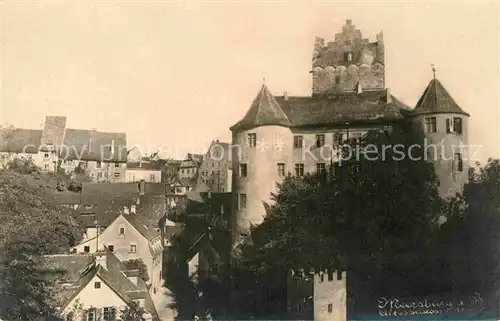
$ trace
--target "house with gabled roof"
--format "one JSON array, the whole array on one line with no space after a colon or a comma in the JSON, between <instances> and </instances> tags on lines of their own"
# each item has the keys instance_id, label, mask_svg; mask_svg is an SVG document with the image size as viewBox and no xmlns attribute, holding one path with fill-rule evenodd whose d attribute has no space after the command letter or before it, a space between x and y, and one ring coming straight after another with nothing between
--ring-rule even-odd
<instances>
[{"instance_id":1,"label":"house with gabled roof","mask_svg":"<svg viewBox=\"0 0 500 321\"><path fill-rule=\"evenodd\" d=\"M41 170L53 172L60 168L69 173L79 171L84 172L95 181L123 182L125 178L125 171L127 159L127 142L125 133L102 132L94 130L86 130L66 128L67 116L46 116L43 130L12 128L1 128L0 133L0 167L5 167L9 161L15 158L31 159Z\"/></svg>"},{"instance_id":2,"label":"house with gabled roof","mask_svg":"<svg viewBox=\"0 0 500 321\"><path fill-rule=\"evenodd\" d=\"M211 144L206 154L204 155L199 168L196 187L196 192L231 192L231 187L232 179L231 144L222 142L215 140Z\"/></svg>"},{"instance_id":3,"label":"house with gabled roof","mask_svg":"<svg viewBox=\"0 0 500 321\"><path fill-rule=\"evenodd\" d=\"M196 178L198 173L198 169L202 161L203 157L203 155L197 154L193 154L189 153L186 157L181 163L179 167L179 177L181 180L184 179L194 179Z\"/></svg>"},{"instance_id":4,"label":"house with gabled roof","mask_svg":"<svg viewBox=\"0 0 500 321\"><path fill-rule=\"evenodd\" d=\"M147 312L142 316L146 320L159 320L158 314L146 284L138 275L138 270L128 269L117 257L114 253L105 248L101 252L90 254L76 254L48 255L43 257L41 263L42 269L52 279L54 287L52 292L60 314L67 318L72 316L74 320L82 319L91 321L102 320L116 320L120 318L121 311L127 307L135 300Z\"/></svg>"},{"instance_id":5,"label":"house with gabled roof","mask_svg":"<svg viewBox=\"0 0 500 321\"><path fill-rule=\"evenodd\" d=\"M161 184L148 184L142 182L136 185L137 191L131 194L125 193L116 198L110 209L94 213L102 215L104 228L98 220L96 223L96 234L87 238L73 248L73 252L80 253L91 253L106 247L111 251L115 253L118 258L123 261L134 259L141 259L146 265L149 279L147 283L153 293L162 287L162 272L163 250L161 223L165 215L165 186ZM103 194L104 199L111 200ZM113 185L123 185L121 184L109 184Z\"/></svg>"}]
</instances>

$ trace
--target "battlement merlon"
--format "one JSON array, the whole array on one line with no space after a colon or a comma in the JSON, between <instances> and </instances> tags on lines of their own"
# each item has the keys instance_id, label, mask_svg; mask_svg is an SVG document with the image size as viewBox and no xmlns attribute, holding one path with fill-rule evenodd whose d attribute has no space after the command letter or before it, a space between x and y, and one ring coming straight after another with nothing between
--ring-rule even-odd
<instances>
[{"instance_id":1,"label":"battlement merlon","mask_svg":"<svg viewBox=\"0 0 500 321\"><path fill-rule=\"evenodd\" d=\"M328 280L328 275L333 275L333 281L345 281L347 276L347 271L343 270L335 269L316 270L312 268L307 271L302 270L304 269L294 270L293 269L289 270L289 277L295 277L300 278L313 277L316 282L318 282L322 274L325 281Z\"/></svg>"},{"instance_id":2,"label":"battlement merlon","mask_svg":"<svg viewBox=\"0 0 500 321\"><path fill-rule=\"evenodd\" d=\"M325 46L325 39L316 36L313 53L313 67L320 67L324 68L328 66L337 66L341 65L346 66L353 64L359 65L364 64L371 64L376 62L384 64L384 50L383 33L382 31L376 35L376 41L372 42L368 39L362 37L361 31L354 26L351 20L346 20L346 24L342 27L342 31L334 35L334 41L328 42Z\"/></svg>"}]
</instances>

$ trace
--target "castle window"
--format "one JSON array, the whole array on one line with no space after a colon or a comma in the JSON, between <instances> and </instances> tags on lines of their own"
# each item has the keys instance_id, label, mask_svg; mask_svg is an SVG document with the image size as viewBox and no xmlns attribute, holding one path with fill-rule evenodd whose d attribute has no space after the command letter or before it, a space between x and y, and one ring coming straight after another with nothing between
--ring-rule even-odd
<instances>
[{"instance_id":1,"label":"castle window","mask_svg":"<svg viewBox=\"0 0 500 321\"><path fill-rule=\"evenodd\" d=\"M84 253L89 253L90 251L90 246L84 246Z\"/></svg>"},{"instance_id":2,"label":"castle window","mask_svg":"<svg viewBox=\"0 0 500 321\"><path fill-rule=\"evenodd\" d=\"M426 117L425 120L425 129L427 133L434 133L437 131L436 128L436 117ZM449 128L448 125L447 127Z\"/></svg>"},{"instance_id":3,"label":"castle window","mask_svg":"<svg viewBox=\"0 0 500 321\"><path fill-rule=\"evenodd\" d=\"M114 252L114 245L108 245L108 248L110 252Z\"/></svg>"},{"instance_id":4,"label":"castle window","mask_svg":"<svg viewBox=\"0 0 500 321\"><path fill-rule=\"evenodd\" d=\"M319 148L324 146L325 140L325 135L321 134L320 135L316 135L316 147L318 147Z\"/></svg>"},{"instance_id":5,"label":"castle window","mask_svg":"<svg viewBox=\"0 0 500 321\"><path fill-rule=\"evenodd\" d=\"M102 167L102 163L101 162L97 162L96 165L97 168L101 168Z\"/></svg>"},{"instance_id":6,"label":"castle window","mask_svg":"<svg viewBox=\"0 0 500 321\"><path fill-rule=\"evenodd\" d=\"M296 135L298 136L294 136L294 148L302 148L303 146L303 136Z\"/></svg>"},{"instance_id":7,"label":"castle window","mask_svg":"<svg viewBox=\"0 0 500 321\"><path fill-rule=\"evenodd\" d=\"M316 164L317 168L317 173L325 173L326 169L325 163L318 163Z\"/></svg>"},{"instance_id":8,"label":"castle window","mask_svg":"<svg viewBox=\"0 0 500 321\"><path fill-rule=\"evenodd\" d=\"M239 197L239 208L241 209L245 209L247 204L246 194L240 194Z\"/></svg>"},{"instance_id":9,"label":"castle window","mask_svg":"<svg viewBox=\"0 0 500 321\"><path fill-rule=\"evenodd\" d=\"M240 176L243 177L247 177L247 164L240 164Z\"/></svg>"},{"instance_id":10,"label":"castle window","mask_svg":"<svg viewBox=\"0 0 500 321\"><path fill-rule=\"evenodd\" d=\"M248 146L251 147L256 147L256 133L249 133L248 136Z\"/></svg>"},{"instance_id":11,"label":"castle window","mask_svg":"<svg viewBox=\"0 0 500 321\"><path fill-rule=\"evenodd\" d=\"M336 163L333 163L333 168L334 176L338 177L340 174L340 164L338 162L334 162Z\"/></svg>"},{"instance_id":12,"label":"castle window","mask_svg":"<svg viewBox=\"0 0 500 321\"><path fill-rule=\"evenodd\" d=\"M344 134L339 132L338 133L334 133L333 138L334 144L339 146L344 144Z\"/></svg>"},{"instance_id":13,"label":"castle window","mask_svg":"<svg viewBox=\"0 0 500 321\"><path fill-rule=\"evenodd\" d=\"M342 278L342 272L339 270L337 270L337 280L341 280Z\"/></svg>"},{"instance_id":14,"label":"castle window","mask_svg":"<svg viewBox=\"0 0 500 321\"><path fill-rule=\"evenodd\" d=\"M120 173L115 172L114 175L114 177L120 177Z\"/></svg>"},{"instance_id":15,"label":"castle window","mask_svg":"<svg viewBox=\"0 0 500 321\"><path fill-rule=\"evenodd\" d=\"M454 156L454 172L462 172L463 170L463 161L460 153L456 153Z\"/></svg>"},{"instance_id":16,"label":"castle window","mask_svg":"<svg viewBox=\"0 0 500 321\"><path fill-rule=\"evenodd\" d=\"M96 281L98 282L94 282L94 288L96 289L100 289L101 287L101 282L100 282Z\"/></svg>"},{"instance_id":17,"label":"castle window","mask_svg":"<svg viewBox=\"0 0 500 321\"><path fill-rule=\"evenodd\" d=\"M132 253L136 253L137 251L137 246L134 244L130 245L130 247L129 252Z\"/></svg>"},{"instance_id":18,"label":"castle window","mask_svg":"<svg viewBox=\"0 0 500 321\"><path fill-rule=\"evenodd\" d=\"M285 175L285 164L283 163L279 163L277 164L278 176L280 177L284 177Z\"/></svg>"},{"instance_id":19,"label":"castle window","mask_svg":"<svg viewBox=\"0 0 500 321\"><path fill-rule=\"evenodd\" d=\"M462 119L458 117L451 117L446 120L447 133L451 133L462 134Z\"/></svg>"},{"instance_id":20,"label":"castle window","mask_svg":"<svg viewBox=\"0 0 500 321\"><path fill-rule=\"evenodd\" d=\"M333 304L328 304L328 313L332 313L333 311Z\"/></svg>"},{"instance_id":21,"label":"castle window","mask_svg":"<svg viewBox=\"0 0 500 321\"><path fill-rule=\"evenodd\" d=\"M122 235L124 235L125 232L125 228L122 226L120 226L119 230L119 234Z\"/></svg>"},{"instance_id":22,"label":"castle window","mask_svg":"<svg viewBox=\"0 0 500 321\"><path fill-rule=\"evenodd\" d=\"M118 167L116 168L120 167L120 164L118 163L113 164L116 166L114 167Z\"/></svg>"},{"instance_id":23,"label":"castle window","mask_svg":"<svg viewBox=\"0 0 500 321\"><path fill-rule=\"evenodd\" d=\"M344 60L347 62L351 62L352 60L352 53L350 52L345 52L344 55Z\"/></svg>"},{"instance_id":24,"label":"castle window","mask_svg":"<svg viewBox=\"0 0 500 321\"><path fill-rule=\"evenodd\" d=\"M304 164L300 163L301 164L295 164L295 172L296 176L303 176L304 174Z\"/></svg>"},{"instance_id":25,"label":"castle window","mask_svg":"<svg viewBox=\"0 0 500 321\"><path fill-rule=\"evenodd\" d=\"M332 271L328 271L328 281L333 281L333 272Z\"/></svg>"}]
</instances>

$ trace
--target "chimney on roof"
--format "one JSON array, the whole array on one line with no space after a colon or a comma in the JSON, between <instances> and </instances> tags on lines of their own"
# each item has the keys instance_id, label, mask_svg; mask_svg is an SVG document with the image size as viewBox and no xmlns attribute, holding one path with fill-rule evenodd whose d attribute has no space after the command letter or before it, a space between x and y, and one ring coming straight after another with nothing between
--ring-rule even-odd
<instances>
[{"instance_id":1,"label":"chimney on roof","mask_svg":"<svg viewBox=\"0 0 500 321\"><path fill-rule=\"evenodd\" d=\"M288 94L285 90L284 95L284 100L288 100Z\"/></svg>"},{"instance_id":2,"label":"chimney on roof","mask_svg":"<svg viewBox=\"0 0 500 321\"><path fill-rule=\"evenodd\" d=\"M347 19L346 22L347 25L351 25L352 24L352 20L351 19Z\"/></svg>"},{"instance_id":3,"label":"chimney on roof","mask_svg":"<svg viewBox=\"0 0 500 321\"><path fill-rule=\"evenodd\" d=\"M390 89L388 88L386 88L386 100L387 104L392 103L392 97L390 91Z\"/></svg>"},{"instance_id":4,"label":"chimney on roof","mask_svg":"<svg viewBox=\"0 0 500 321\"><path fill-rule=\"evenodd\" d=\"M111 145L111 155L113 156L115 152L115 142L116 141L112 140Z\"/></svg>"},{"instance_id":5,"label":"chimney on roof","mask_svg":"<svg viewBox=\"0 0 500 321\"><path fill-rule=\"evenodd\" d=\"M129 210L128 206L124 206L123 209L123 213L125 214L129 214Z\"/></svg>"},{"instance_id":6,"label":"chimney on roof","mask_svg":"<svg viewBox=\"0 0 500 321\"><path fill-rule=\"evenodd\" d=\"M143 180L142 179L139 183L139 195L145 195L145 181Z\"/></svg>"},{"instance_id":7,"label":"chimney on roof","mask_svg":"<svg viewBox=\"0 0 500 321\"><path fill-rule=\"evenodd\" d=\"M105 252L99 252L94 255L94 257L96 266L99 265L105 269L107 269L107 256Z\"/></svg>"},{"instance_id":8,"label":"chimney on roof","mask_svg":"<svg viewBox=\"0 0 500 321\"><path fill-rule=\"evenodd\" d=\"M357 87L357 94L361 94L362 92L362 86L360 82L358 82Z\"/></svg>"},{"instance_id":9,"label":"chimney on roof","mask_svg":"<svg viewBox=\"0 0 500 321\"><path fill-rule=\"evenodd\" d=\"M130 209L130 213L135 214L136 212L136 205L134 204L132 205L131 205Z\"/></svg>"}]
</instances>

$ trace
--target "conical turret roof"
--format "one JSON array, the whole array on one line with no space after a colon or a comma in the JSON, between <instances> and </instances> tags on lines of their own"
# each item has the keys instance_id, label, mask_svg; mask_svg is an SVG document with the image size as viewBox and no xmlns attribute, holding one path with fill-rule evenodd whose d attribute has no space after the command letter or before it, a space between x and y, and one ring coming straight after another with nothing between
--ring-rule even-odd
<instances>
[{"instance_id":1,"label":"conical turret roof","mask_svg":"<svg viewBox=\"0 0 500 321\"><path fill-rule=\"evenodd\" d=\"M430 81L430 82L412 112L414 116L415 115L433 113L452 113L463 114L469 116L469 114L463 111L440 82L440 81L435 78Z\"/></svg>"},{"instance_id":2,"label":"conical turret roof","mask_svg":"<svg viewBox=\"0 0 500 321\"><path fill-rule=\"evenodd\" d=\"M290 121L274 97L269 91L266 85L264 84L252 104L245 116L238 123L231 127L231 130L256 127L258 126L271 125L292 126Z\"/></svg>"}]
</instances>

